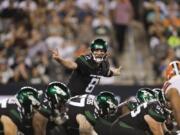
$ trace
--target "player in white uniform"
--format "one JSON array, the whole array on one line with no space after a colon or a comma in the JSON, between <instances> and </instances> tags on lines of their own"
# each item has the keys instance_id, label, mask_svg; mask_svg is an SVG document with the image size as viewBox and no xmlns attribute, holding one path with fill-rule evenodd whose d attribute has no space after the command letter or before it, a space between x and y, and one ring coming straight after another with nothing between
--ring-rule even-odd
<instances>
[{"instance_id":1,"label":"player in white uniform","mask_svg":"<svg viewBox=\"0 0 180 135\"><path fill-rule=\"evenodd\" d=\"M167 66L166 73L166 80L167 80L164 84L163 89L165 93L165 95L167 99L170 103L176 122L177 121L179 129L180 127L180 61L173 61Z\"/></svg>"}]
</instances>

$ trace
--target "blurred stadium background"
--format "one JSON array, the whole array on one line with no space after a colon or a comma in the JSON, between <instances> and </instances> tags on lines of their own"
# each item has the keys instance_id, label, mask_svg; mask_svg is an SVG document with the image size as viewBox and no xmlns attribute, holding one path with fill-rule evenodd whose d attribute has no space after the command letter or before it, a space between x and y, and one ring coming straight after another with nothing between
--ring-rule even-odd
<instances>
[{"instance_id":1,"label":"blurred stadium background","mask_svg":"<svg viewBox=\"0 0 180 135\"><path fill-rule=\"evenodd\" d=\"M89 43L94 39L98 37L104 38L109 42L110 58L112 65L116 67L120 65L123 67L122 72L120 77L104 78L101 81L96 91L101 90L112 90L125 96L133 94L139 87L149 86L151 87L162 86L164 73L167 63L174 59L180 59L180 0L0 0L0 95L10 95L15 93L20 86L29 84L44 89L45 84L55 80L67 82L71 72L65 69L51 58L48 49L57 48L63 57L73 59L82 54L88 52Z\"/></svg>"}]
</instances>

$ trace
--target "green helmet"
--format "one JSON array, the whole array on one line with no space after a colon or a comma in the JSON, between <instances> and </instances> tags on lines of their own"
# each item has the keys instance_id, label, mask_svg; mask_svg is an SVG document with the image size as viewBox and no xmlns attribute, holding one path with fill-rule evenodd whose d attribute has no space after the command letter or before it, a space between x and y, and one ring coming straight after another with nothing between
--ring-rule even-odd
<instances>
[{"instance_id":1,"label":"green helmet","mask_svg":"<svg viewBox=\"0 0 180 135\"><path fill-rule=\"evenodd\" d=\"M58 106L64 104L65 104L65 103L70 97L70 91L66 85L60 82L55 81L50 83L49 84L46 90L46 94L49 100L53 106Z\"/></svg>"},{"instance_id":2,"label":"green helmet","mask_svg":"<svg viewBox=\"0 0 180 135\"><path fill-rule=\"evenodd\" d=\"M126 99L128 109L130 110L134 110L139 104L139 103L136 97L134 96L129 97L127 100Z\"/></svg>"},{"instance_id":3,"label":"green helmet","mask_svg":"<svg viewBox=\"0 0 180 135\"><path fill-rule=\"evenodd\" d=\"M165 114L164 116L167 118L168 117L171 115L172 111L170 110L169 109L166 98L165 97L164 91L158 88L155 88L151 90L154 92L154 93L157 99L162 107Z\"/></svg>"},{"instance_id":4,"label":"green helmet","mask_svg":"<svg viewBox=\"0 0 180 135\"><path fill-rule=\"evenodd\" d=\"M37 89L34 88L29 86L24 86L26 87L23 87L17 92L16 97L21 105L25 110L26 113L31 113L33 108L35 107L39 107L40 105L39 97L38 94L39 94L37 90Z\"/></svg>"},{"instance_id":5,"label":"green helmet","mask_svg":"<svg viewBox=\"0 0 180 135\"><path fill-rule=\"evenodd\" d=\"M102 39L94 39L96 40L92 41L91 46L90 46L93 58L94 61L98 63L101 63L104 59L105 61L107 49L107 42ZM96 50L103 50L103 52L106 52L104 54L100 53L102 54L96 53L93 52Z\"/></svg>"},{"instance_id":6,"label":"green helmet","mask_svg":"<svg viewBox=\"0 0 180 135\"><path fill-rule=\"evenodd\" d=\"M140 103L147 102L149 102L155 99L156 99L156 98L153 91L149 88L141 88L137 91L136 96Z\"/></svg>"},{"instance_id":7,"label":"green helmet","mask_svg":"<svg viewBox=\"0 0 180 135\"><path fill-rule=\"evenodd\" d=\"M161 105L165 106L166 104L166 99L164 93L161 89L157 88L152 89L153 93L154 91L155 96L158 100L159 102L160 100Z\"/></svg>"},{"instance_id":8,"label":"green helmet","mask_svg":"<svg viewBox=\"0 0 180 135\"><path fill-rule=\"evenodd\" d=\"M103 52L107 52L107 48L108 48L107 42L102 39L98 38L98 39L93 40L90 46L92 52L97 49L100 49L105 51Z\"/></svg>"},{"instance_id":9,"label":"green helmet","mask_svg":"<svg viewBox=\"0 0 180 135\"><path fill-rule=\"evenodd\" d=\"M94 102L95 110L95 114L97 117L108 118L110 116L115 114L117 110L118 102L115 97L113 93L106 91L102 91L104 92L100 92L99 95L97 95Z\"/></svg>"}]
</instances>

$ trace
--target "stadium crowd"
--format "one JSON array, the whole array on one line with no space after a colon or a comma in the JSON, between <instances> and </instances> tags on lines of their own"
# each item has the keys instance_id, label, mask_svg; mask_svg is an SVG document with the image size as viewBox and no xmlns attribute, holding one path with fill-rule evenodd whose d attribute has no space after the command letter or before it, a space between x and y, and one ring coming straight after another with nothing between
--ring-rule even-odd
<instances>
[{"instance_id":1,"label":"stadium crowd","mask_svg":"<svg viewBox=\"0 0 180 135\"><path fill-rule=\"evenodd\" d=\"M60 55L64 58L74 59L78 56L87 52L90 42L95 38L100 37L108 41L112 53L111 56L111 63L116 67L119 63L118 59L123 54L125 45L125 33L133 20L137 21L140 23L144 24L147 35L148 46L152 59L150 57L150 63L152 63L153 67L155 81L162 82L163 72L167 64L170 61L176 58L180 58L180 12L179 0L138 0L135 2L132 0L23 0L2 0L0 3L0 84L6 84L12 82L29 82L33 84L49 83L52 80L65 80L69 76L71 72L58 65L55 61L51 60L49 53L49 49L58 49Z\"/></svg>"},{"instance_id":2,"label":"stadium crowd","mask_svg":"<svg viewBox=\"0 0 180 135\"><path fill-rule=\"evenodd\" d=\"M180 129L180 40L180 4L178 0L72 0L2 0L0 3L0 84L7 84L13 82L25 82L15 94L1 100L0 103L0 134L9 135L55 135L59 134L64 135L157 135L180 135ZM124 53L132 53L127 48L128 44L133 44L137 47L133 42L133 38L138 37L136 33L132 34L133 28L143 25L146 33L147 44L143 44L147 49L150 57L147 59L152 68L154 75L154 84L160 83L164 84L157 88L140 87L140 89L135 87L136 93L126 96L124 100L120 97L125 93L114 94L107 86L107 90L103 90L96 94L92 93L95 87L103 77L121 76L123 72L121 68ZM36 89L37 83L46 86L46 88ZM142 50L135 49L138 54ZM132 38L126 38L129 36L136 36ZM131 65L134 70L136 65ZM65 83L69 78L69 83Z\"/></svg>"}]
</instances>

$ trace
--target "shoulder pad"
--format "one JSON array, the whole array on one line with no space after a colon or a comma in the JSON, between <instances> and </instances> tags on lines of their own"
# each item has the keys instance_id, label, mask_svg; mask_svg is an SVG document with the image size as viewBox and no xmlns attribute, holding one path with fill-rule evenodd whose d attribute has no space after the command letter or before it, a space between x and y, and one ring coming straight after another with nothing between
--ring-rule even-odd
<instances>
[{"instance_id":1,"label":"shoulder pad","mask_svg":"<svg viewBox=\"0 0 180 135\"><path fill-rule=\"evenodd\" d=\"M90 55L83 55L85 56L81 56L85 58L85 60L90 60L92 56Z\"/></svg>"}]
</instances>

